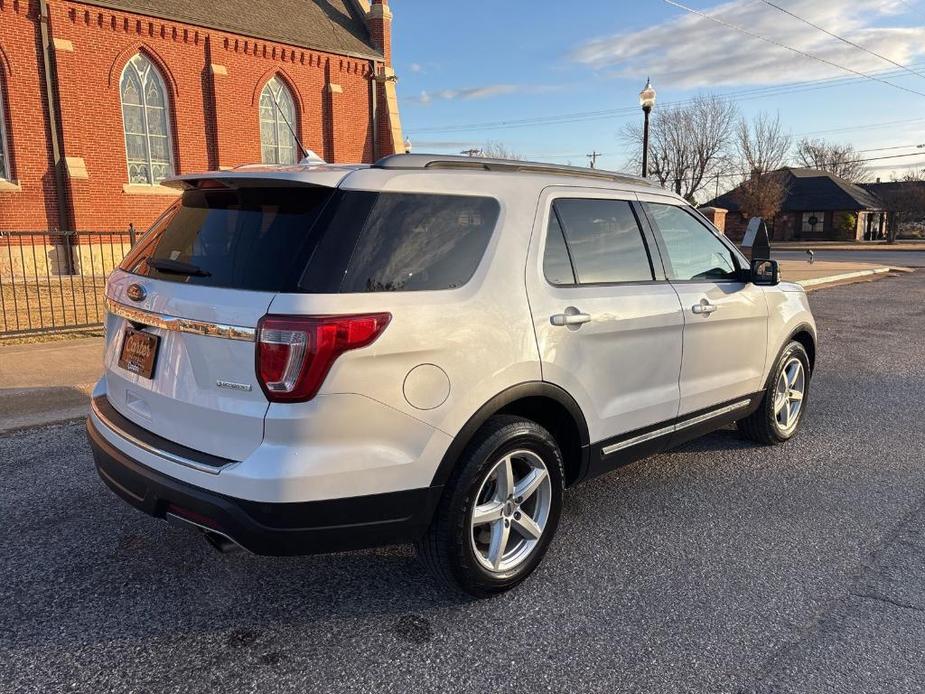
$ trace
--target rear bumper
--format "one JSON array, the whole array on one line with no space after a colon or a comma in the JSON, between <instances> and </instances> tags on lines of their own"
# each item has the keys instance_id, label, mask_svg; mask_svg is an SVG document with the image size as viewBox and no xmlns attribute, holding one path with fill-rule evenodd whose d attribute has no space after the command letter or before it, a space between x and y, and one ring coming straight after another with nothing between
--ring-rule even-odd
<instances>
[{"instance_id":1,"label":"rear bumper","mask_svg":"<svg viewBox=\"0 0 925 694\"><path fill-rule=\"evenodd\" d=\"M165 519L174 516L199 527L216 532L255 554L284 556L331 552L410 542L419 538L427 528L442 492L441 486L355 497L296 503L268 503L237 499L206 490L156 471L131 458L104 438L91 418L87 422L87 432L99 476L108 487L126 502L152 516Z\"/></svg>"}]
</instances>

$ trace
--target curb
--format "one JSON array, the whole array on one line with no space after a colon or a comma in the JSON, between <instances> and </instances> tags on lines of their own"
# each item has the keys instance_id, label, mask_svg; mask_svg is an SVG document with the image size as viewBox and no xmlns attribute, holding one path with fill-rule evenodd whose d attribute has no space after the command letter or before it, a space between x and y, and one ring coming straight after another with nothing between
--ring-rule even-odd
<instances>
[{"instance_id":1,"label":"curb","mask_svg":"<svg viewBox=\"0 0 925 694\"><path fill-rule=\"evenodd\" d=\"M806 288L815 287L852 280L883 275L894 271L907 272L912 271L907 268L879 267L877 268L851 272L804 280L794 282Z\"/></svg>"},{"instance_id":2,"label":"curb","mask_svg":"<svg viewBox=\"0 0 925 694\"><path fill-rule=\"evenodd\" d=\"M784 244L780 244L772 245L772 251L777 250L789 252L797 252L811 250L818 252L904 252L922 253L925 252L925 243L923 243L921 248L909 247L898 247L880 246L864 247L840 246L827 247L823 245L803 246L788 246Z\"/></svg>"}]
</instances>

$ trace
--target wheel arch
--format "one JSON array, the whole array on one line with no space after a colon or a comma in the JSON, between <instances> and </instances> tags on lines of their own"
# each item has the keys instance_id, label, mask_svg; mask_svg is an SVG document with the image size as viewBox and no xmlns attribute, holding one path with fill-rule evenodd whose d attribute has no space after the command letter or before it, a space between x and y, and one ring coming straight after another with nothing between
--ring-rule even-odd
<instances>
[{"instance_id":1,"label":"wheel arch","mask_svg":"<svg viewBox=\"0 0 925 694\"><path fill-rule=\"evenodd\" d=\"M446 484L460 456L479 428L491 417L498 414L518 415L536 422L548 430L556 439L562 451L566 472L566 483L570 486L584 477L587 467L589 455L589 432L585 418L578 404L564 389L546 382L537 381L522 383L508 388L496 395L478 409L469 419L454 438L438 466L431 484L436 485Z\"/></svg>"},{"instance_id":2,"label":"wheel arch","mask_svg":"<svg viewBox=\"0 0 925 694\"><path fill-rule=\"evenodd\" d=\"M803 346L807 353L810 363L810 373L815 370L816 356L816 333L812 326L808 323L802 323L797 326L788 332L787 336L783 341L778 350L773 361L770 363L770 367L765 382L765 388L769 387L772 376L774 371L774 367L778 362L783 352L792 341L797 341Z\"/></svg>"}]
</instances>

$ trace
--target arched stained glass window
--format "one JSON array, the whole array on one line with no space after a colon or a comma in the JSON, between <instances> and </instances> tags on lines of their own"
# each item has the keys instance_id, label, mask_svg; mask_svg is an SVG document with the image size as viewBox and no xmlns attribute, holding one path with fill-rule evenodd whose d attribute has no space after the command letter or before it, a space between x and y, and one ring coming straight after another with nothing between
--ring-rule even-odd
<instances>
[{"instance_id":1,"label":"arched stained glass window","mask_svg":"<svg viewBox=\"0 0 925 694\"><path fill-rule=\"evenodd\" d=\"M0 82L0 179L11 179L11 174L9 160L5 118L6 114L3 98L3 86ZM3 78L0 78L1 83Z\"/></svg>"},{"instance_id":2,"label":"arched stained glass window","mask_svg":"<svg viewBox=\"0 0 925 694\"><path fill-rule=\"evenodd\" d=\"M266 84L261 92L260 103L260 134L262 162L270 164L294 164L297 160L297 148L294 133L297 127L295 106L291 92L279 78L273 77Z\"/></svg>"},{"instance_id":3,"label":"arched stained glass window","mask_svg":"<svg viewBox=\"0 0 925 694\"><path fill-rule=\"evenodd\" d=\"M149 59L139 52L128 62L123 71L120 86L129 180L131 184L155 184L173 174L172 152L170 143L167 92L162 77Z\"/></svg>"}]
</instances>

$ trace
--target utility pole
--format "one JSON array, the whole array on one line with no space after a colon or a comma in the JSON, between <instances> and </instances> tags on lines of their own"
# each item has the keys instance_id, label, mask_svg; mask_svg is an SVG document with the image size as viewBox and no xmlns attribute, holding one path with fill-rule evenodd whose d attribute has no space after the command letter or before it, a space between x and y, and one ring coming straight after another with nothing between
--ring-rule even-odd
<instances>
[{"instance_id":1,"label":"utility pole","mask_svg":"<svg viewBox=\"0 0 925 694\"><path fill-rule=\"evenodd\" d=\"M602 154L595 151L591 151L593 152L587 155L590 161L590 168L596 168L596 161L599 156L602 156Z\"/></svg>"}]
</instances>

